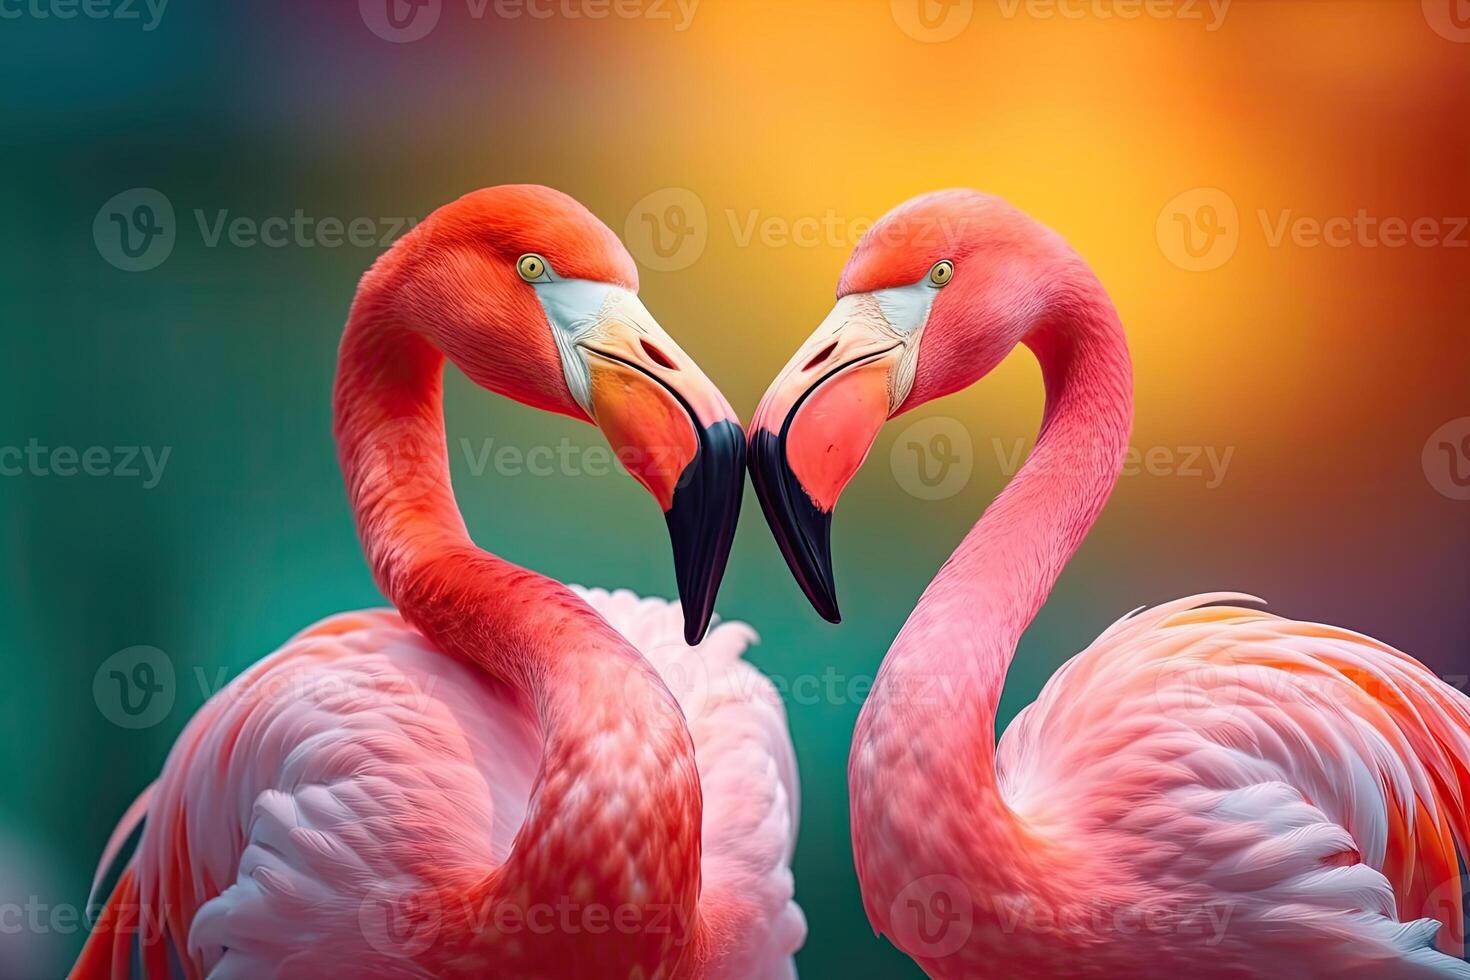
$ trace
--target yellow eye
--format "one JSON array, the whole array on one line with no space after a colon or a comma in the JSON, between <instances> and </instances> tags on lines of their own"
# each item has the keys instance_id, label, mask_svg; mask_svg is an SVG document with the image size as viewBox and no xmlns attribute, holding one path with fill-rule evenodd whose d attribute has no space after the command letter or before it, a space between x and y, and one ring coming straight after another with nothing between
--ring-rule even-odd
<instances>
[{"instance_id":1,"label":"yellow eye","mask_svg":"<svg viewBox=\"0 0 1470 980\"><path fill-rule=\"evenodd\" d=\"M523 279L529 282L540 279L546 272L547 267L544 259L540 256L533 253L529 253L520 257L517 264L518 273Z\"/></svg>"},{"instance_id":2,"label":"yellow eye","mask_svg":"<svg viewBox=\"0 0 1470 980\"><path fill-rule=\"evenodd\" d=\"M954 275L954 264L949 260L941 260L932 267L928 277L933 285L941 287L951 281Z\"/></svg>"}]
</instances>

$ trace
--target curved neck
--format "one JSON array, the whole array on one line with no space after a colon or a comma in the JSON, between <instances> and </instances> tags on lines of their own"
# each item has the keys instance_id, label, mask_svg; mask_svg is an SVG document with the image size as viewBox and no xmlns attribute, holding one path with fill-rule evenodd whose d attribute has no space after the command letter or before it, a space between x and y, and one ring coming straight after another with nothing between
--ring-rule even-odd
<instances>
[{"instance_id":1,"label":"curved neck","mask_svg":"<svg viewBox=\"0 0 1470 980\"><path fill-rule=\"evenodd\" d=\"M1131 427L1131 367L1121 325L1100 284L1078 261L1059 298L1024 340L1040 361L1048 397L1038 443L1024 466L976 524L925 591L885 659L858 724L851 765L854 845L869 911L881 928L895 895L923 875L952 875L967 884L979 909L999 895L1030 895L1038 887L1037 868L1047 866L1057 881L1077 882L1079 898L1086 897L1087 856L1060 853L1040 829L1023 825L1002 799L995 767L995 719L1005 675L1019 640L1102 508L1120 472ZM974 830L964 840L940 839L905 813L926 811L936 799Z\"/></svg>"},{"instance_id":2,"label":"curved neck","mask_svg":"<svg viewBox=\"0 0 1470 980\"><path fill-rule=\"evenodd\" d=\"M369 293L355 304L341 343L334 398L334 426L339 458L361 542L376 582L407 620L455 654L474 661L491 674L530 695L545 686L542 671L555 665L558 652L546 640L547 634L615 649L627 645L563 585L478 548L469 537L452 491L442 408L443 355L411 325L401 322Z\"/></svg>"},{"instance_id":3,"label":"curved neck","mask_svg":"<svg viewBox=\"0 0 1470 980\"><path fill-rule=\"evenodd\" d=\"M524 820L504 864L484 874L492 856L465 854L466 869L482 868L482 877L458 882L466 916L464 942L489 937L503 913L527 919L546 909L553 917L572 904L594 916L632 905L676 925L692 923L699 890L701 798L693 748L679 707L647 661L583 601L562 584L477 548L469 538L451 488L442 412L443 356L415 327L396 318L383 291L365 283L351 314L341 346L333 403L339 457L358 531L376 581L407 621L447 653L468 660L519 693L539 723L544 748ZM619 934L606 951L634 966L678 956L689 931L673 928L663 935ZM570 944L554 934L527 932L514 947L537 964L556 963Z\"/></svg>"},{"instance_id":4,"label":"curved neck","mask_svg":"<svg viewBox=\"0 0 1470 980\"><path fill-rule=\"evenodd\" d=\"M1131 364L1124 335L1114 308L1094 276L1079 275L1025 339L1040 363L1047 398L1037 444L1020 470L975 525L929 585L886 660L897 666L959 671L980 686L965 693L987 708L991 732L1006 672L1019 640L1102 510L1122 468L1132 424ZM946 637L965 635L967 643L935 642L937 629Z\"/></svg>"}]
</instances>

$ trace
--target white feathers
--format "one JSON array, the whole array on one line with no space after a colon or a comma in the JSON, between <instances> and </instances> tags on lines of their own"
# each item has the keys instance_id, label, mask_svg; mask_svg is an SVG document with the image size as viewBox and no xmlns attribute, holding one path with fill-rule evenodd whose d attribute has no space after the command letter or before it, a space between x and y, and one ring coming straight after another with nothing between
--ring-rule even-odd
<instances>
[{"instance_id":1,"label":"white feathers","mask_svg":"<svg viewBox=\"0 0 1470 980\"><path fill-rule=\"evenodd\" d=\"M680 607L660 598L640 598L627 590L573 589L644 653L667 683L682 707L694 742L704 799L702 867L704 894L740 914L743 941L714 966L714 977L776 978L795 976L791 957L806 937L805 919L793 899L794 883L790 867L800 815L795 758L782 702L772 683L741 656L757 636L746 623L715 621L703 642L693 649L685 645Z\"/></svg>"},{"instance_id":2,"label":"white feathers","mask_svg":"<svg viewBox=\"0 0 1470 980\"><path fill-rule=\"evenodd\" d=\"M1458 868L1439 827L1465 827L1465 802L1457 798L1470 748L1470 702L1399 651L1348 631L1286 620L1255 610L1212 605L1248 597L1218 594L1185 599L1123 618L1054 676L1035 703L1016 717L998 746L997 765L1004 794L1017 814L1071 815L1072 827L1058 832L1100 854L1127 855L1138 889L1165 897L1187 895L1232 907L1231 938L1286 975L1350 975L1376 978L1470 976L1465 964L1433 948L1437 926L1423 894L1453 883Z\"/></svg>"},{"instance_id":3,"label":"white feathers","mask_svg":"<svg viewBox=\"0 0 1470 980\"><path fill-rule=\"evenodd\" d=\"M375 945L368 915L378 898L397 902L424 884L411 871L421 863L444 867L485 867L508 850L522 816L540 750L535 728L504 690L475 670L436 652L391 612L338 616L301 635L232 684L195 717L165 770L149 824L184 827L195 895L224 889L197 911L188 936L188 950L202 959L211 977L262 977L337 970L394 977L422 975L386 937ZM137 864L146 895L166 893L171 883L151 879L168 863L157 851L179 843L166 837L146 838Z\"/></svg>"},{"instance_id":4,"label":"white feathers","mask_svg":"<svg viewBox=\"0 0 1470 980\"><path fill-rule=\"evenodd\" d=\"M240 677L201 709L179 740L149 801L148 826L133 863L143 901L173 910L172 941L202 961L211 980L311 975L424 976L404 942L383 916L433 897L415 869L434 868L436 877L480 877L505 861L523 821L541 759L541 732L527 704L477 668L440 653L390 610L334 616L299 635ZM724 927L737 920L742 940L717 950L712 976L786 977L794 974L791 958L806 932L794 900L790 864L797 823L796 768L783 708L770 683L741 658L755 632L742 623L717 624L697 649L684 646L678 606L621 592L582 591L584 597L641 649L675 693L688 719L704 798L702 902L719 903Z\"/></svg>"}]
</instances>

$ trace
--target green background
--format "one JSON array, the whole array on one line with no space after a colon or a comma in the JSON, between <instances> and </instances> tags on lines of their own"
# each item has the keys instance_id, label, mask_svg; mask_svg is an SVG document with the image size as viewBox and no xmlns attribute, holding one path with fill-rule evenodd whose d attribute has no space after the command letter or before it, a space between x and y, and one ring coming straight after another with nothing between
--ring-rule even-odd
<instances>
[{"instance_id":1,"label":"green background","mask_svg":"<svg viewBox=\"0 0 1470 980\"><path fill-rule=\"evenodd\" d=\"M1075 240L1117 296L1139 360L1139 447L1234 449L1220 485L1178 474L1129 477L1023 644L1001 710L1007 721L1064 659L1133 607L1215 587L1255 591L1287 614L1349 624L1414 652L1452 680L1466 671L1467 505L1436 492L1420 458L1431 431L1468 413L1465 251L1267 250L1257 229L1227 267L1199 276L1172 266L1154 238L1159 208L1190 186L1229 186L1247 215L1258 201L1322 213L1467 214L1466 48L1435 36L1408 5L1345 4L1346 22L1310 3L1239 12L1215 39L1180 24L1068 24L982 15L960 40L926 46L897 30L885 3L708 3L684 35L655 24L560 19L443 26L422 42L394 45L373 37L351 5L172 3L154 31L117 20L0 19L0 328L5 333L0 446L169 448L163 480L26 474L1 478L0 903L80 904L109 828L158 769L175 735L212 688L321 616L380 603L355 541L330 441L329 396L336 342L355 283L379 248L207 245L195 215L413 218L478 185L534 180L572 192L620 234L638 201L667 187L691 188L707 209L708 246L685 269L644 272L643 299L747 417L770 378L826 311L851 236L845 226L810 245L739 239L732 225L757 218L872 218L918 190L969 183L1008 195ZM973 474L961 492L934 502L911 496L890 456L904 424L890 425L844 499L834 532L843 626L821 624L793 586L750 495L718 608L761 631L753 662L788 683L804 675L867 678L932 573L1006 478L994 447L1032 436L1042 403L1034 365L1017 355L987 384L918 413L957 420L971 437ZM668 595L674 588L662 517L625 476L474 474L457 446L599 446L596 430L494 399L452 374L446 406L457 494L480 543L562 580ZM844 774L857 700L817 697L788 703L804 791L796 883L812 931L798 962L808 976L917 977L916 969L867 928L850 859ZM91 227L104 201L137 186L159 189L176 210L176 247L156 269L125 273L103 259ZM176 700L159 723L138 731L113 725L93 695L94 674L111 654L139 644L163 650L177 673ZM70 963L82 934L54 926L0 931L0 977L55 976ZM1403 151L1368 165L1332 139L1297 144L1292 127L1355 102L1361 129L1344 139ZM1238 84L1232 96L1164 112L1152 92L1189 92L1213 78ZM1304 72L1294 59L1321 33L1350 40ZM1233 133L1276 149L1248 158L1228 136ZM1091 85L1066 73L1125 64ZM1428 98L1434 110L1399 129L1397 119Z\"/></svg>"}]
</instances>

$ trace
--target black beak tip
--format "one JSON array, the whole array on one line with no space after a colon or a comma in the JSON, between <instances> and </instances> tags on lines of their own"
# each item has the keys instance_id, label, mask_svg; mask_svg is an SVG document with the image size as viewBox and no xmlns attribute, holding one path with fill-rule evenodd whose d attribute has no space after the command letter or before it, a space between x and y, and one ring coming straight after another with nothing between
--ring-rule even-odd
<instances>
[{"instance_id":1,"label":"black beak tip","mask_svg":"<svg viewBox=\"0 0 1470 980\"><path fill-rule=\"evenodd\" d=\"M816 506L786 462L783 439L766 430L759 430L750 438L750 471L765 517L795 579L817 613L829 623L841 623L831 561L830 533L832 513Z\"/></svg>"},{"instance_id":2,"label":"black beak tip","mask_svg":"<svg viewBox=\"0 0 1470 980\"><path fill-rule=\"evenodd\" d=\"M699 645L707 632L737 526L744 483L746 441L740 426L724 419L699 433L699 446L694 457L681 475L666 519L673 548L676 577L684 619L684 639L689 646Z\"/></svg>"},{"instance_id":3,"label":"black beak tip","mask_svg":"<svg viewBox=\"0 0 1470 980\"><path fill-rule=\"evenodd\" d=\"M823 619L832 624L839 624L842 620L836 597L830 555L830 547L826 547L818 557L814 567L808 569L806 574L797 574L798 582L813 608ZM824 515L830 528L830 513ZM829 541L828 537L824 536L823 541ZM792 560L788 556L788 564Z\"/></svg>"},{"instance_id":4,"label":"black beak tip","mask_svg":"<svg viewBox=\"0 0 1470 980\"><path fill-rule=\"evenodd\" d=\"M684 610L685 619L684 634L686 645L693 647L701 643L708 630L709 616L703 616L698 620L694 619L689 607L685 605Z\"/></svg>"},{"instance_id":5,"label":"black beak tip","mask_svg":"<svg viewBox=\"0 0 1470 980\"><path fill-rule=\"evenodd\" d=\"M843 620L834 595L829 592L826 596L820 597L808 593L808 597L818 614L826 621L832 624L840 624Z\"/></svg>"}]
</instances>

